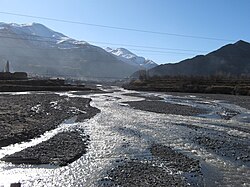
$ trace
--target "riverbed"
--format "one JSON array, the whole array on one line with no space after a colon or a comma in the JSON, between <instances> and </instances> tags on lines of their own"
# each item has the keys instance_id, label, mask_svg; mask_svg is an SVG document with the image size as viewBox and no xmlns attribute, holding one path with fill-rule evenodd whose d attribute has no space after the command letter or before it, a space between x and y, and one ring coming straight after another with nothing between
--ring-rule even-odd
<instances>
[{"instance_id":1,"label":"riverbed","mask_svg":"<svg viewBox=\"0 0 250 187\"><path fill-rule=\"evenodd\" d=\"M51 138L59 133L78 129L83 130L85 135L89 136L88 146L85 154L75 161L63 167L48 164L38 165L30 165L26 164L20 165L0 161L0 186L8 186L12 183L20 183L24 186L140 186L157 186L161 184L179 186L250 186L250 111L247 107L243 107L226 100L226 96L218 99L203 97L202 95L188 94L176 95L172 93L156 93L128 91L117 87L112 87L104 90L108 93L82 94L75 92L63 92L53 93L66 97L91 98L91 106L101 111L90 119L86 119L80 122L72 121L63 122L54 129L46 132L38 137L25 141L0 148L0 159L5 156L38 144ZM154 104L161 101L160 105Z\"/></svg>"}]
</instances>

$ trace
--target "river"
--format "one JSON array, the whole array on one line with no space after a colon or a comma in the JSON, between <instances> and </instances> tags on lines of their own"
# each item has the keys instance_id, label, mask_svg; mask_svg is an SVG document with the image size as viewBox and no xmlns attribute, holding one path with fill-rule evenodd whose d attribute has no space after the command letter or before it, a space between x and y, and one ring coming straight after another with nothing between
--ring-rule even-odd
<instances>
[{"instance_id":1,"label":"river","mask_svg":"<svg viewBox=\"0 0 250 187\"><path fill-rule=\"evenodd\" d=\"M197 97L195 94L188 94L185 96L173 96L161 93L142 93L144 95L152 95L163 98L165 102L185 105L207 109L210 113L196 116L185 116L169 114L163 114L139 110L128 106L123 102L132 101L140 101L145 99L139 97L123 95L129 93L140 93L126 90L116 87L112 87L105 90L111 93L83 95L76 95L71 92L57 93L62 95L66 95L70 97L90 97L92 100L91 105L101 110L101 112L92 118L80 123L75 123L73 118L66 121L57 128L44 134L40 137L33 139L30 141L12 145L0 149L0 159L4 156L37 144L52 137L57 133L75 128L83 129L90 137L87 153L74 162L64 167L59 167L47 165L32 166L30 165L15 165L0 161L0 186L8 186L14 182L21 182L23 186L96 186L102 177L106 177L106 172L117 165L117 160L126 160L147 158L152 156L148 148L153 143L169 146L175 150L200 161L203 178L203 186L249 186L250 182L250 166L249 161L245 161L237 157L249 156L250 144L249 132L235 127L241 127L250 130L250 111L239 106L218 100L211 100ZM223 149L216 152L216 148L212 148L204 144L199 144L193 140L194 136L200 137L207 137L221 140L225 143ZM246 146L240 149L236 149L236 159L228 154L234 154L230 152L237 141ZM237 112L231 119L225 120L222 116L229 115L230 112ZM227 146L228 136L231 143Z\"/></svg>"}]
</instances>

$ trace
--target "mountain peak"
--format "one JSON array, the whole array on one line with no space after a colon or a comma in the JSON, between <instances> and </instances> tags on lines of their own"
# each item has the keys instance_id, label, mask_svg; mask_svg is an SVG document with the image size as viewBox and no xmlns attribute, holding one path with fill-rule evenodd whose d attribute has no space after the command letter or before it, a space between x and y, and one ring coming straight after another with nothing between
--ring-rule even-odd
<instances>
[{"instance_id":1,"label":"mountain peak","mask_svg":"<svg viewBox=\"0 0 250 187\"><path fill-rule=\"evenodd\" d=\"M20 35L34 35L42 37L50 37L57 36L58 38L60 37L64 37L66 36L62 34L54 31L43 25L39 23L34 23L23 24L9 23L2 23L1 21L0 26L4 28L5 28L10 31Z\"/></svg>"},{"instance_id":2,"label":"mountain peak","mask_svg":"<svg viewBox=\"0 0 250 187\"><path fill-rule=\"evenodd\" d=\"M118 49L114 49L113 48L112 53L117 55L118 56L124 56L124 55L128 57L128 58L132 58L137 56L136 55L130 51L124 48L116 48Z\"/></svg>"},{"instance_id":3,"label":"mountain peak","mask_svg":"<svg viewBox=\"0 0 250 187\"><path fill-rule=\"evenodd\" d=\"M39 23L35 22L30 22L32 23L21 24L17 24L13 23L14 25L25 26L38 26L47 28L47 27Z\"/></svg>"},{"instance_id":4,"label":"mountain peak","mask_svg":"<svg viewBox=\"0 0 250 187\"><path fill-rule=\"evenodd\" d=\"M117 50L122 51L127 53L134 54L132 52L124 48L117 48Z\"/></svg>"},{"instance_id":5,"label":"mountain peak","mask_svg":"<svg viewBox=\"0 0 250 187\"><path fill-rule=\"evenodd\" d=\"M58 76L73 77L87 79L100 80L99 75L103 81L106 76L109 81L110 80L126 77L139 69L139 68L125 63L105 51L99 47L89 44L86 42L73 39L61 33L55 31L39 23L18 24L12 23L0 23L1 34L0 43L5 44L0 46L0 65L3 60L8 59L11 63L14 71L25 71L31 74Z\"/></svg>"},{"instance_id":6,"label":"mountain peak","mask_svg":"<svg viewBox=\"0 0 250 187\"><path fill-rule=\"evenodd\" d=\"M121 48L113 49L109 47L108 46L105 50L110 53L111 53L116 56L128 58L134 58L138 56L136 55L130 51L124 48Z\"/></svg>"},{"instance_id":7,"label":"mountain peak","mask_svg":"<svg viewBox=\"0 0 250 187\"><path fill-rule=\"evenodd\" d=\"M104 49L106 50L106 51L113 55L120 60L124 62L134 66L138 66L140 68L144 68L149 69L154 67L158 65L157 64L151 60L145 59L144 57L138 56L127 49L123 48L112 49L108 47Z\"/></svg>"},{"instance_id":8,"label":"mountain peak","mask_svg":"<svg viewBox=\"0 0 250 187\"><path fill-rule=\"evenodd\" d=\"M87 42L75 40L61 33L55 31L47 27L42 24L34 22L32 23L25 24L7 23L0 22L0 29L4 29L8 32L12 34L14 34L39 46L49 47L68 48L68 49L73 48L78 48L82 46L86 46Z\"/></svg>"},{"instance_id":9,"label":"mountain peak","mask_svg":"<svg viewBox=\"0 0 250 187\"><path fill-rule=\"evenodd\" d=\"M250 45L250 43L247 42L243 40L240 40L236 42L235 45Z\"/></svg>"},{"instance_id":10,"label":"mountain peak","mask_svg":"<svg viewBox=\"0 0 250 187\"><path fill-rule=\"evenodd\" d=\"M8 23L0 22L0 25L4 26L17 27L21 28L26 27L40 27L45 28L49 30L49 28L48 28L42 24L34 22L30 23L19 24L15 23Z\"/></svg>"},{"instance_id":11,"label":"mountain peak","mask_svg":"<svg viewBox=\"0 0 250 187\"><path fill-rule=\"evenodd\" d=\"M112 51L113 49L109 47L107 47L104 49L108 52Z\"/></svg>"}]
</instances>

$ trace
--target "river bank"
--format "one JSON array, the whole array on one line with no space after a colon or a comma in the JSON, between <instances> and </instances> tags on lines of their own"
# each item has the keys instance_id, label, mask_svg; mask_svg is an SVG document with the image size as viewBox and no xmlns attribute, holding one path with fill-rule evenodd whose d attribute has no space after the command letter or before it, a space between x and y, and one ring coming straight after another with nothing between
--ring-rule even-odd
<instances>
[{"instance_id":1,"label":"river bank","mask_svg":"<svg viewBox=\"0 0 250 187\"><path fill-rule=\"evenodd\" d=\"M132 90L141 91L147 91L166 92L189 93L199 93L218 94L241 95L245 95L250 96L249 87L250 89L250 82L249 78L245 77L218 77L214 76L209 77L197 76L180 76L158 77L146 77L145 73L145 77L141 77L140 79L131 80L130 82L123 85L124 88Z\"/></svg>"}]
</instances>

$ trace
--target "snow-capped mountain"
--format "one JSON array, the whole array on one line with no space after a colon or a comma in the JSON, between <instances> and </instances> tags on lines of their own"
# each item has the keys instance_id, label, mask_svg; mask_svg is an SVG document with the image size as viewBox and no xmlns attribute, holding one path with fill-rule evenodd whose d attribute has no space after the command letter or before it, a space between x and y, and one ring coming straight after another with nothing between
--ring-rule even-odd
<instances>
[{"instance_id":1,"label":"snow-capped mountain","mask_svg":"<svg viewBox=\"0 0 250 187\"><path fill-rule=\"evenodd\" d=\"M130 51L124 48L121 48L113 49L109 47L108 47L104 49L106 50L106 51L115 56L120 60L131 65L139 67L141 69L150 69L157 66L157 64L151 60L146 59L143 57L138 56L133 53Z\"/></svg>"},{"instance_id":2,"label":"snow-capped mountain","mask_svg":"<svg viewBox=\"0 0 250 187\"><path fill-rule=\"evenodd\" d=\"M140 68L130 65L112 55L101 48L82 41L78 41L70 38L58 32L56 32L48 28L41 24L36 23L28 24L12 24L0 23L0 70L7 59L11 65L11 70L16 71L25 71L31 74L38 74L43 75L48 74L48 75L90 78L122 78L127 77Z\"/></svg>"},{"instance_id":3,"label":"snow-capped mountain","mask_svg":"<svg viewBox=\"0 0 250 187\"><path fill-rule=\"evenodd\" d=\"M48 28L43 25L38 23L26 24L18 24L12 23L8 24L0 22L0 31L2 32L6 31L11 32L15 34L24 39L27 39L34 44L39 46L48 47L69 48L75 48L80 46L81 45L87 45L88 43L84 41L78 41L70 38L58 32L56 32Z\"/></svg>"}]
</instances>

